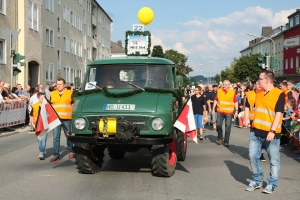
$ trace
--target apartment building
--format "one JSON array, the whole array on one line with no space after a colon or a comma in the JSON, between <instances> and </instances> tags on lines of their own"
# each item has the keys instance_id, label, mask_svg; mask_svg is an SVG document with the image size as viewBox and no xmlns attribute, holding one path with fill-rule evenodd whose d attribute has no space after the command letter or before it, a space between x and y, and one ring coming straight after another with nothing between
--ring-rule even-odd
<instances>
[{"instance_id":1,"label":"apartment building","mask_svg":"<svg viewBox=\"0 0 300 200\"><path fill-rule=\"evenodd\" d=\"M14 1L16 6L10 6L12 10L15 9L16 17L15 22L9 22L6 24L17 24L15 28L21 29L15 48L16 52L26 56L26 66L20 68L22 72L18 74L15 81L24 85L28 84L34 86L40 83L44 84L53 82L60 77L64 78L68 84L73 83L75 77L83 78L87 64L93 60L110 57L111 53L110 43L111 37L111 26L112 20L99 4L96 0L0 0L7 9ZM9 77L9 68L5 74Z\"/></svg>"}]
</instances>

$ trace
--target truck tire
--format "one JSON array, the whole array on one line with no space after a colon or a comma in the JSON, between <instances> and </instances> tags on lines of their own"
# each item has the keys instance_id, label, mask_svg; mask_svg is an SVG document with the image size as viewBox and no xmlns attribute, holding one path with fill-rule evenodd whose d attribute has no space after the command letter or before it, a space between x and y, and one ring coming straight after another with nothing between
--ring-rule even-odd
<instances>
[{"instance_id":1,"label":"truck tire","mask_svg":"<svg viewBox=\"0 0 300 200\"><path fill-rule=\"evenodd\" d=\"M187 135L179 130L176 130L177 134L177 160L180 161L184 161L186 159L187 147Z\"/></svg>"},{"instance_id":2,"label":"truck tire","mask_svg":"<svg viewBox=\"0 0 300 200\"><path fill-rule=\"evenodd\" d=\"M73 151L74 151L75 163L77 166L77 168L80 173L91 174L97 173L101 171L102 165L103 164L104 152L105 148L97 146L93 146L89 144L85 143L75 143Z\"/></svg>"},{"instance_id":3,"label":"truck tire","mask_svg":"<svg viewBox=\"0 0 300 200\"><path fill-rule=\"evenodd\" d=\"M176 164L177 160L176 151L176 141L175 139L173 140L175 141L170 144L166 145L154 145L152 148L152 161L151 163L152 167L151 172L153 176L164 177L171 177L175 172Z\"/></svg>"},{"instance_id":4,"label":"truck tire","mask_svg":"<svg viewBox=\"0 0 300 200\"><path fill-rule=\"evenodd\" d=\"M124 158L125 154L126 154L126 150L117 148L113 148L109 147L108 150L109 156L113 159L120 159Z\"/></svg>"}]
</instances>

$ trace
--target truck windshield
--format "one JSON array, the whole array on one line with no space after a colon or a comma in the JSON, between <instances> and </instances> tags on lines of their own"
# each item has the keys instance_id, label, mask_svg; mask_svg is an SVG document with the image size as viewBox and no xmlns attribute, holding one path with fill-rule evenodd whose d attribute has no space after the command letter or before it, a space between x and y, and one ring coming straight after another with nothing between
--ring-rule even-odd
<instances>
[{"instance_id":1,"label":"truck windshield","mask_svg":"<svg viewBox=\"0 0 300 200\"><path fill-rule=\"evenodd\" d=\"M112 88L135 88L140 87L142 88L147 87L163 89L170 89L170 72L168 67L163 65L116 65L118 66L110 65L103 65L99 66L91 67L87 74L88 74L87 81L85 89L91 89L95 87L93 86Z\"/></svg>"}]
</instances>

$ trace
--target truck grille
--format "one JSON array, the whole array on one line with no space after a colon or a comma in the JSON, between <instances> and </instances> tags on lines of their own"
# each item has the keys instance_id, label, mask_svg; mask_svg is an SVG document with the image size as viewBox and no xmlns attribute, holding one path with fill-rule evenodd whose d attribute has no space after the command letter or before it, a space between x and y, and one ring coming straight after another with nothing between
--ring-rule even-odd
<instances>
[{"instance_id":1,"label":"truck grille","mask_svg":"<svg viewBox=\"0 0 300 200\"><path fill-rule=\"evenodd\" d=\"M151 118L147 116L122 116L124 120L131 121L136 121L137 125L137 126L140 130L141 131L149 131L149 129L148 124ZM90 116L85 118L89 119L88 120L91 125L92 122L96 123L97 119L100 116ZM111 116L110 114L110 117L118 117L116 116Z\"/></svg>"}]
</instances>

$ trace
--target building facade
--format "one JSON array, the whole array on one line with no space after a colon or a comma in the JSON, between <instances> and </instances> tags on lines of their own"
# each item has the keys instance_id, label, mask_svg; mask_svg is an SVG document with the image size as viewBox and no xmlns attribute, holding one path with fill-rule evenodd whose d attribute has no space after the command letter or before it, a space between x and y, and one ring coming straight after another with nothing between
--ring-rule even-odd
<instances>
[{"instance_id":1,"label":"building facade","mask_svg":"<svg viewBox=\"0 0 300 200\"><path fill-rule=\"evenodd\" d=\"M99 4L96 0L0 0L7 9L15 9L16 20L14 22L8 21L14 19L6 16L6 24L17 24L16 27L7 27L10 28L16 28L21 30L15 47L16 52L26 56L26 66L20 68L22 72L15 77L15 84L20 83L23 85L28 85L35 86L40 83L44 84L53 82L59 77L64 78L68 84L73 83L76 76L82 80L87 64L96 59L110 57L111 53L110 43L111 39L111 26L112 20ZM2 75L8 77L10 73L8 66L6 66L7 70ZM10 6L11 2L15 2L15 6ZM0 12L0 21L3 18Z\"/></svg>"},{"instance_id":2,"label":"building facade","mask_svg":"<svg viewBox=\"0 0 300 200\"><path fill-rule=\"evenodd\" d=\"M284 34L284 73L286 77L286 79L290 79L298 81L300 80L300 70L299 66L300 48L300 25L299 21L300 15L300 9L297 9L294 13L289 16L288 17L289 23L287 24L287 28Z\"/></svg>"}]
</instances>

